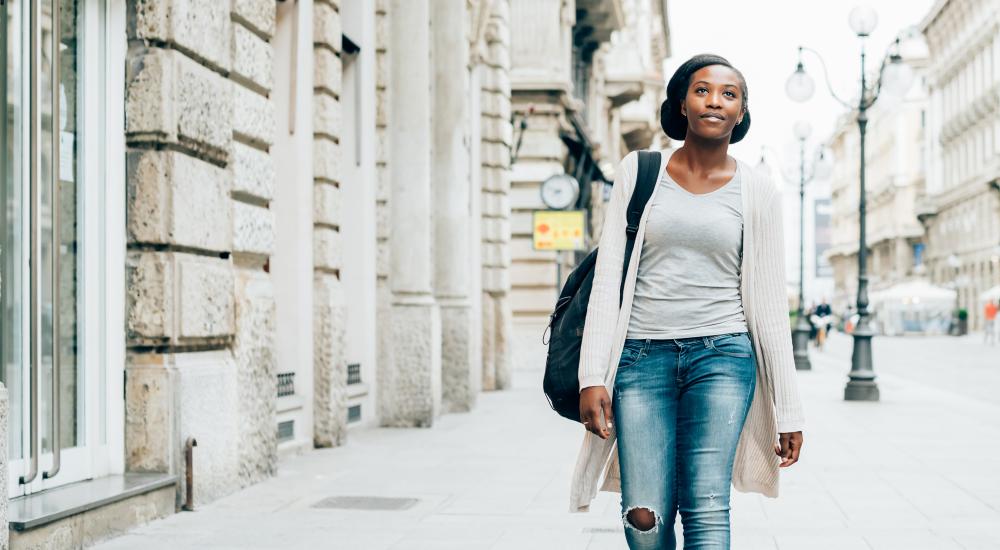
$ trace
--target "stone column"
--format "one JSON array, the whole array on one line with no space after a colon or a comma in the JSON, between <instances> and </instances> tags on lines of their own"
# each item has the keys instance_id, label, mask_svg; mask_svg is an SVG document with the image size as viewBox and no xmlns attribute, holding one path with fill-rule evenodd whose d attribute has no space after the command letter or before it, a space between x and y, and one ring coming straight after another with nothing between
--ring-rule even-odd
<instances>
[{"instance_id":1,"label":"stone column","mask_svg":"<svg viewBox=\"0 0 1000 550\"><path fill-rule=\"evenodd\" d=\"M393 363L387 376L380 383L382 424L388 426L430 426L441 409L441 325L439 309L433 294L433 245L431 167L431 88L429 0L391 0L389 4L390 102L389 147L393 157L389 166L392 215L390 223L390 284L392 296L389 344L392 348Z\"/></svg>"},{"instance_id":2,"label":"stone column","mask_svg":"<svg viewBox=\"0 0 1000 550\"><path fill-rule=\"evenodd\" d=\"M340 138L342 116L341 109L342 33L341 16L335 1L314 1L313 12L313 176L313 243L314 247L313 308L313 338L314 444L318 447L336 446L345 442L347 429L347 364L345 350L346 311L341 272L343 263L342 222L340 209L342 176L339 166L341 161Z\"/></svg>"},{"instance_id":3,"label":"stone column","mask_svg":"<svg viewBox=\"0 0 1000 550\"><path fill-rule=\"evenodd\" d=\"M4 385L0 382L0 457L3 457L0 461L0 479L8 480L8 450L9 410L8 391ZM7 525L8 519L8 499L3 497L0 501L0 521ZM0 548L5 549L9 547L9 529L3 529L0 535Z\"/></svg>"},{"instance_id":4,"label":"stone column","mask_svg":"<svg viewBox=\"0 0 1000 550\"><path fill-rule=\"evenodd\" d=\"M469 115L467 91L469 53L465 0L431 0L434 24L432 55L434 71L433 118L433 172L435 263L435 296L440 307L442 330L442 398L444 411L469 411L474 404L481 377L473 375L473 323L469 295L471 267L468 263L470 248L470 179L466 129Z\"/></svg>"},{"instance_id":5,"label":"stone column","mask_svg":"<svg viewBox=\"0 0 1000 550\"><path fill-rule=\"evenodd\" d=\"M482 387L486 390L503 389L510 386L512 326L511 303L509 298L510 284L511 246L510 163L509 148L512 144L510 58L509 0L494 0L490 6L490 12L483 39L485 43L482 71L480 113L482 130L480 147L482 152L478 164L482 184L480 196L482 207L481 263L482 293Z\"/></svg>"}]
</instances>

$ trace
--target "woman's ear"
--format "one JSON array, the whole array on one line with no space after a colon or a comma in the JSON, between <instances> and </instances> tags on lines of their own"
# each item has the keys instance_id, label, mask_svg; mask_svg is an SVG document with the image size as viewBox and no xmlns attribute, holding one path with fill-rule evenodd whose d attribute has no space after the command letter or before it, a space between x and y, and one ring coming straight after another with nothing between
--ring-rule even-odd
<instances>
[{"instance_id":1,"label":"woman's ear","mask_svg":"<svg viewBox=\"0 0 1000 550\"><path fill-rule=\"evenodd\" d=\"M680 113L683 117L687 118L687 113L686 106L684 101L680 101Z\"/></svg>"}]
</instances>

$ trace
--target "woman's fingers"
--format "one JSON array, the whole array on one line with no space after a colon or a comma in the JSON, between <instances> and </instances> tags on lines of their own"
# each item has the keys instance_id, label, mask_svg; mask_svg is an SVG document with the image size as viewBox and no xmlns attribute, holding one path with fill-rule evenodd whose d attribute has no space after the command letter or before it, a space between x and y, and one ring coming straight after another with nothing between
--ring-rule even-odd
<instances>
[{"instance_id":1,"label":"woman's fingers","mask_svg":"<svg viewBox=\"0 0 1000 550\"><path fill-rule=\"evenodd\" d=\"M793 432L780 434L780 445L776 445L776 454L782 458L782 461L778 467L787 467L793 465L798 461L800 452L802 445L802 432Z\"/></svg>"}]
</instances>

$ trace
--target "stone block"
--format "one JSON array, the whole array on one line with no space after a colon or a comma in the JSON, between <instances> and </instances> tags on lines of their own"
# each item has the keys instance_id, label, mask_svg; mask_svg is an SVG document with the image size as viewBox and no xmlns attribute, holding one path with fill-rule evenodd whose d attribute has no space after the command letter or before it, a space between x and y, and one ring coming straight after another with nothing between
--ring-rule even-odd
<instances>
[{"instance_id":1,"label":"stone block","mask_svg":"<svg viewBox=\"0 0 1000 550\"><path fill-rule=\"evenodd\" d=\"M328 94L320 92L314 95L313 102L313 111L314 133L334 137L338 137L341 129L341 106L339 100Z\"/></svg>"},{"instance_id":2,"label":"stone block","mask_svg":"<svg viewBox=\"0 0 1000 550\"><path fill-rule=\"evenodd\" d=\"M481 369L474 357L475 339L473 333L476 324L473 320L474 310L466 304L461 306L444 306L440 307L441 321L441 341L442 412L467 412L472 410L475 406L481 386Z\"/></svg>"},{"instance_id":3,"label":"stone block","mask_svg":"<svg viewBox=\"0 0 1000 550\"><path fill-rule=\"evenodd\" d=\"M391 308L391 318L389 332L389 343L395 362L387 368L392 370L391 375L378 378L378 389L380 417L382 426L399 427L430 427L441 411L441 322L439 309L436 304L408 303L394 303Z\"/></svg>"},{"instance_id":4,"label":"stone block","mask_svg":"<svg viewBox=\"0 0 1000 550\"><path fill-rule=\"evenodd\" d=\"M233 251L238 252L262 255L271 255L274 251L275 236L274 231L274 216L272 210L238 201L233 201Z\"/></svg>"},{"instance_id":5,"label":"stone block","mask_svg":"<svg viewBox=\"0 0 1000 550\"><path fill-rule=\"evenodd\" d=\"M174 514L176 510L176 487L171 485L101 506L23 531L11 530L3 535L4 542L9 534L9 543L11 548L38 549L90 548L107 539L124 535L136 528L155 519L159 519ZM6 542L1 548L9 548Z\"/></svg>"},{"instance_id":6,"label":"stone block","mask_svg":"<svg viewBox=\"0 0 1000 550\"><path fill-rule=\"evenodd\" d=\"M233 273L230 261L178 253L174 254L179 292L176 305L178 326L176 335L180 340L226 336L233 334Z\"/></svg>"},{"instance_id":7,"label":"stone block","mask_svg":"<svg viewBox=\"0 0 1000 550\"><path fill-rule=\"evenodd\" d=\"M376 63L375 67L376 77L376 85L377 89L388 90L390 82L389 76L391 71L391 67L390 58L388 53L378 53L376 56Z\"/></svg>"},{"instance_id":8,"label":"stone block","mask_svg":"<svg viewBox=\"0 0 1000 550\"><path fill-rule=\"evenodd\" d=\"M342 262L342 249L341 236L339 231L323 227L316 227L313 234L314 252L314 266L320 268L336 270L341 268Z\"/></svg>"},{"instance_id":9,"label":"stone block","mask_svg":"<svg viewBox=\"0 0 1000 550\"><path fill-rule=\"evenodd\" d=\"M383 52L388 49L388 29L389 23L388 18L381 13L379 13L375 19L375 25L376 51Z\"/></svg>"},{"instance_id":10,"label":"stone block","mask_svg":"<svg viewBox=\"0 0 1000 550\"><path fill-rule=\"evenodd\" d=\"M340 182L339 168L340 164L340 152L339 145L334 141L325 137L320 136L313 140L313 172L314 178L320 179L331 182Z\"/></svg>"},{"instance_id":11,"label":"stone block","mask_svg":"<svg viewBox=\"0 0 1000 550\"><path fill-rule=\"evenodd\" d=\"M519 211L512 214L510 218L511 229L514 235L529 237L533 235L533 213L530 211Z\"/></svg>"},{"instance_id":12,"label":"stone block","mask_svg":"<svg viewBox=\"0 0 1000 550\"><path fill-rule=\"evenodd\" d=\"M377 166L375 170L376 198L377 201L388 201L391 195L391 185L390 176L391 174L388 168L384 166Z\"/></svg>"},{"instance_id":13,"label":"stone block","mask_svg":"<svg viewBox=\"0 0 1000 550\"><path fill-rule=\"evenodd\" d=\"M389 239L391 236L391 210L388 208L376 208L376 237L380 239Z\"/></svg>"},{"instance_id":14,"label":"stone block","mask_svg":"<svg viewBox=\"0 0 1000 550\"><path fill-rule=\"evenodd\" d=\"M233 191L269 201L273 198L273 194L275 178L275 170L274 161L269 153L237 142L233 142L232 150Z\"/></svg>"},{"instance_id":15,"label":"stone block","mask_svg":"<svg viewBox=\"0 0 1000 550\"><path fill-rule=\"evenodd\" d=\"M128 340L133 343L159 343L172 338L175 333L175 309L174 274L172 258L169 253L143 252L134 251L127 254L126 271L126 287L128 296L126 321Z\"/></svg>"},{"instance_id":16,"label":"stone block","mask_svg":"<svg viewBox=\"0 0 1000 550\"><path fill-rule=\"evenodd\" d=\"M343 443L347 434L346 378L345 333L346 323L343 290L338 277L329 274L316 273L314 281L314 444L320 447L337 446Z\"/></svg>"},{"instance_id":17,"label":"stone block","mask_svg":"<svg viewBox=\"0 0 1000 550\"><path fill-rule=\"evenodd\" d=\"M233 274L230 260L175 252L133 251L128 253L126 264L126 286L128 294L126 318L127 334L130 344L182 343L193 339L226 337L233 333Z\"/></svg>"},{"instance_id":18,"label":"stone block","mask_svg":"<svg viewBox=\"0 0 1000 550\"><path fill-rule=\"evenodd\" d=\"M543 250L537 251L533 249L533 244L531 238L516 236L515 234L512 238L508 246L513 260L536 261L555 261L556 255L555 251L549 251Z\"/></svg>"},{"instance_id":19,"label":"stone block","mask_svg":"<svg viewBox=\"0 0 1000 550\"><path fill-rule=\"evenodd\" d=\"M4 477L1 479L9 479L8 439L9 435L8 431L11 424L10 416L9 393L6 387L0 382L0 454L3 458L0 462L0 474ZM8 499L4 497L0 503L0 521L8 522ZM1 530L5 532L0 533L0 548L6 549L9 548L9 530Z\"/></svg>"},{"instance_id":20,"label":"stone block","mask_svg":"<svg viewBox=\"0 0 1000 550\"><path fill-rule=\"evenodd\" d=\"M391 245L387 240L381 240L377 242L376 249L376 274L379 276L389 276L391 267L390 258Z\"/></svg>"},{"instance_id":21,"label":"stone block","mask_svg":"<svg viewBox=\"0 0 1000 550\"><path fill-rule=\"evenodd\" d=\"M510 242L512 237L512 230L511 225L509 219L503 218L498 219L498 233L499 241L506 244Z\"/></svg>"},{"instance_id":22,"label":"stone block","mask_svg":"<svg viewBox=\"0 0 1000 550\"><path fill-rule=\"evenodd\" d=\"M342 75L342 66L341 59L327 48L314 48L314 87L320 89L326 90L339 97L341 93Z\"/></svg>"},{"instance_id":23,"label":"stone block","mask_svg":"<svg viewBox=\"0 0 1000 550\"><path fill-rule=\"evenodd\" d=\"M342 39L342 34L340 16L338 12L330 5L322 3L315 3L313 11L313 39L315 44L321 44L333 49L333 51L340 52Z\"/></svg>"},{"instance_id":24,"label":"stone block","mask_svg":"<svg viewBox=\"0 0 1000 550\"><path fill-rule=\"evenodd\" d=\"M273 36L275 29L276 5L273 0L233 0L231 9L233 18L264 37L269 38Z\"/></svg>"},{"instance_id":25,"label":"stone block","mask_svg":"<svg viewBox=\"0 0 1000 550\"><path fill-rule=\"evenodd\" d=\"M229 44L231 23L228 2L216 0L136 0L128 3L131 13L129 18L129 37L152 42L164 42L176 49L203 61L209 66L220 71L228 71L230 67L230 51Z\"/></svg>"},{"instance_id":26,"label":"stone block","mask_svg":"<svg viewBox=\"0 0 1000 550\"><path fill-rule=\"evenodd\" d=\"M240 488L238 473L242 446L238 397L238 377L232 354L229 350L218 351L185 353L174 355L178 381L179 441L180 445L190 437L196 438L198 445L194 451L194 502L197 507L232 493ZM180 494L185 494L184 476L181 476ZM179 445L178 453L184 449Z\"/></svg>"},{"instance_id":27,"label":"stone block","mask_svg":"<svg viewBox=\"0 0 1000 550\"><path fill-rule=\"evenodd\" d=\"M514 312L523 315L527 315L548 316L552 312L557 296L557 290L554 286L547 288L517 288L511 295L511 306Z\"/></svg>"},{"instance_id":28,"label":"stone block","mask_svg":"<svg viewBox=\"0 0 1000 550\"><path fill-rule=\"evenodd\" d=\"M377 127L384 127L388 125L389 115L388 117L389 101L389 91L382 89L380 89L375 92L376 118L375 122Z\"/></svg>"},{"instance_id":29,"label":"stone block","mask_svg":"<svg viewBox=\"0 0 1000 550\"><path fill-rule=\"evenodd\" d=\"M504 215L502 208L502 195L498 193L482 193L480 198L481 200L481 206L483 214L492 217L499 217Z\"/></svg>"},{"instance_id":30,"label":"stone block","mask_svg":"<svg viewBox=\"0 0 1000 550\"><path fill-rule=\"evenodd\" d=\"M517 286L537 286L554 285L557 280L557 267L555 262L538 262L534 263L520 263L510 276L511 283ZM499 273L500 269L495 269L497 272L497 278L494 282L499 283ZM493 286L499 290L498 284Z\"/></svg>"},{"instance_id":31,"label":"stone block","mask_svg":"<svg viewBox=\"0 0 1000 550\"><path fill-rule=\"evenodd\" d=\"M127 359L125 389L125 460L127 471L142 473L180 473L177 450L179 443L177 401L176 372L172 365L171 356L160 354L128 354Z\"/></svg>"},{"instance_id":32,"label":"stone block","mask_svg":"<svg viewBox=\"0 0 1000 550\"><path fill-rule=\"evenodd\" d=\"M237 388L239 407L239 486L247 486L275 474L277 469L276 396L277 389L275 343L275 298L270 276L263 271L238 269L236 273L236 330L232 349L237 373Z\"/></svg>"},{"instance_id":33,"label":"stone block","mask_svg":"<svg viewBox=\"0 0 1000 550\"><path fill-rule=\"evenodd\" d=\"M255 92L235 82L230 82L233 89L234 106L233 117L233 136L253 145L263 148L267 148L273 143L276 130L274 104L270 99Z\"/></svg>"},{"instance_id":34,"label":"stone block","mask_svg":"<svg viewBox=\"0 0 1000 550\"><path fill-rule=\"evenodd\" d=\"M512 368L513 356L512 345L513 323L513 311L508 294L510 287L509 281L503 285L503 292L496 296L494 309L495 317L494 327L496 327L494 349L494 361L496 376L496 389L507 389L511 387L512 381ZM506 274L507 270L502 271Z\"/></svg>"},{"instance_id":35,"label":"stone block","mask_svg":"<svg viewBox=\"0 0 1000 550\"><path fill-rule=\"evenodd\" d=\"M515 187L511 189L510 198L513 208L521 211L542 209L546 208L541 200L539 186L532 184Z\"/></svg>"},{"instance_id":36,"label":"stone block","mask_svg":"<svg viewBox=\"0 0 1000 550\"><path fill-rule=\"evenodd\" d=\"M390 131L386 128L377 128L375 136L376 140L375 156L376 164L388 165L391 148L389 144L390 138Z\"/></svg>"},{"instance_id":37,"label":"stone block","mask_svg":"<svg viewBox=\"0 0 1000 550\"><path fill-rule=\"evenodd\" d=\"M480 325L482 342L481 365L481 390L486 391L496 390L495 377L495 359L494 352L496 331L494 325L495 315L494 310L495 302L489 293L490 289L485 284L486 277L484 275L484 291L481 297Z\"/></svg>"},{"instance_id":38,"label":"stone block","mask_svg":"<svg viewBox=\"0 0 1000 550\"><path fill-rule=\"evenodd\" d=\"M232 173L193 157L174 151L145 150L130 152L127 157L127 194L128 198L127 221L128 235L131 242L175 245L217 251L228 251L232 246L230 189Z\"/></svg>"},{"instance_id":39,"label":"stone block","mask_svg":"<svg viewBox=\"0 0 1000 550\"><path fill-rule=\"evenodd\" d=\"M228 161L228 151L232 133L232 108L233 102L230 81L206 68L179 52L151 47L130 57L126 78L126 133L129 140L179 146L224 163Z\"/></svg>"},{"instance_id":40,"label":"stone block","mask_svg":"<svg viewBox=\"0 0 1000 550\"><path fill-rule=\"evenodd\" d=\"M242 25L232 25L232 76L238 77L244 80L258 91L267 94L273 87L273 50L270 44Z\"/></svg>"},{"instance_id":41,"label":"stone block","mask_svg":"<svg viewBox=\"0 0 1000 550\"><path fill-rule=\"evenodd\" d=\"M341 221L341 191L336 186L324 183L319 183L314 186L314 221L320 223L336 226L340 227Z\"/></svg>"}]
</instances>

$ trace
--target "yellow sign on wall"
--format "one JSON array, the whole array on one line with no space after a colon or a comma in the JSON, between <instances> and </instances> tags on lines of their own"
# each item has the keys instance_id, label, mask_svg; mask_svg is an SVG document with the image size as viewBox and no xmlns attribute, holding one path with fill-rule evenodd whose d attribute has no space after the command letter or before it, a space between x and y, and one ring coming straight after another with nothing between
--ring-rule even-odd
<instances>
[{"instance_id":1,"label":"yellow sign on wall","mask_svg":"<svg viewBox=\"0 0 1000 550\"><path fill-rule=\"evenodd\" d=\"M585 239L585 227L586 219L584 210L559 211L555 210L535 210L533 214L533 249L538 250L586 250Z\"/></svg>"}]
</instances>

